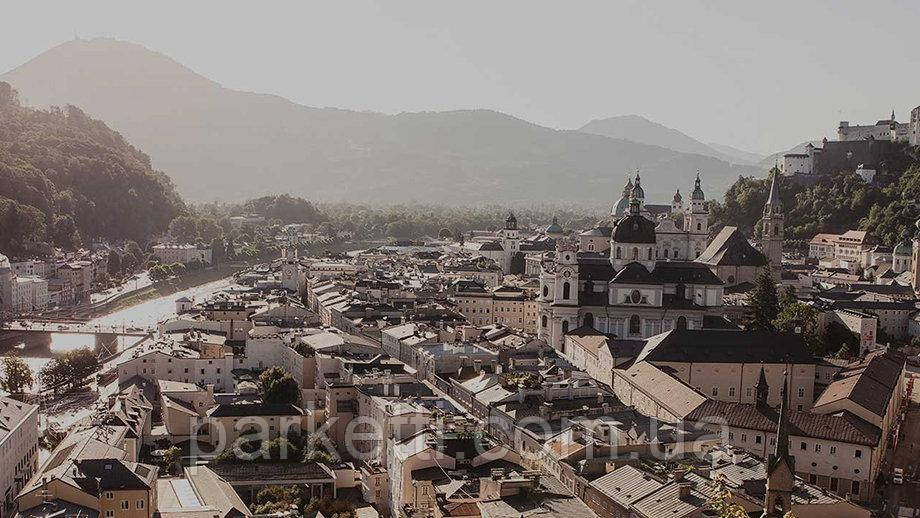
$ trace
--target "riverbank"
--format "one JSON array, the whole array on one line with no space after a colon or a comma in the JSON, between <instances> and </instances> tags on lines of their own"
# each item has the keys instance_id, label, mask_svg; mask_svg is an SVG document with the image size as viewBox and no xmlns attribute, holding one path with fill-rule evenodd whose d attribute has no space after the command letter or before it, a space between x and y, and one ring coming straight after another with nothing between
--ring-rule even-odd
<instances>
[{"instance_id":1,"label":"riverbank","mask_svg":"<svg viewBox=\"0 0 920 518\"><path fill-rule=\"evenodd\" d=\"M157 298L171 295L187 289L229 277L252 266L246 263L233 263L203 269L189 273L180 278L173 278L159 281L141 289L129 292L110 300L105 303L77 313L80 318L99 318Z\"/></svg>"}]
</instances>

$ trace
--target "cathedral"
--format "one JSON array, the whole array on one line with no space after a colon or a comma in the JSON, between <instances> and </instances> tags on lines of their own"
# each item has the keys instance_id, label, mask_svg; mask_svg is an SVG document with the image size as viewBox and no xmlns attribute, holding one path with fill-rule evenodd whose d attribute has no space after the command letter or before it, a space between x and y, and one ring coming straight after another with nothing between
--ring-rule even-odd
<instances>
[{"instance_id":1,"label":"cathedral","mask_svg":"<svg viewBox=\"0 0 920 518\"><path fill-rule=\"evenodd\" d=\"M779 267L783 235L782 212L776 175L772 179L769 199L764 210L764 228L768 230L764 244L769 257L757 249L734 227L725 227L708 246L709 215L699 173L695 181L689 206L679 211L683 213L682 227L678 228L673 219L656 215L656 210L646 205L639 173L626 184L630 191L614 204L611 219L580 235L577 243L559 239L554 256L546 255L541 264L540 279L538 336L557 349L562 350L564 334L578 327L587 326L622 339L643 339L673 329L703 329L723 325L723 297L726 287L751 282L761 268ZM667 213L681 206L682 200L678 191Z\"/></svg>"}]
</instances>

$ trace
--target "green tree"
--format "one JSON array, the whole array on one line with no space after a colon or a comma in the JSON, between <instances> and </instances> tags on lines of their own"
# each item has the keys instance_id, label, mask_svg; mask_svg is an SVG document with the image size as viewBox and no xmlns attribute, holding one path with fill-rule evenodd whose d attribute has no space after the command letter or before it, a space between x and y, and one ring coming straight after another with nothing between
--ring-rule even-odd
<instances>
[{"instance_id":1,"label":"green tree","mask_svg":"<svg viewBox=\"0 0 920 518\"><path fill-rule=\"evenodd\" d=\"M25 392L33 383L33 372L27 363L15 353L4 355L0 364L2 368L2 377L0 377L0 388L11 394L20 394Z\"/></svg>"},{"instance_id":2,"label":"green tree","mask_svg":"<svg viewBox=\"0 0 920 518\"><path fill-rule=\"evenodd\" d=\"M107 259L107 270L109 274L114 276L120 274L122 270L120 253L115 249L109 251Z\"/></svg>"},{"instance_id":3,"label":"green tree","mask_svg":"<svg viewBox=\"0 0 920 518\"><path fill-rule=\"evenodd\" d=\"M823 344L819 333L818 324L818 312L810 305L798 302L784 304L781 310L773 322L774 327L778 330L789 333L800 334L811 352L818 355L823 354Z\"/></svg>"},{"instance_id":4,"label":"green tree","mask_svg":"<svg viewBox=\"0 0 920 518\"><path fill-rule=\"evenodd\" d=\"M773 323L779 313L779 305L776 284L772 277L769 269L763 268L755 280L755 287L748 295L747 299L750 316L749 327L753 329L774 329Z\"/></svg>"},{"instance_id":5,"label":"green tree","mask_svg":"<svg viewBox=\"0 0 920 518\"><path fill-rule=\"evenodd\" d=\"M182 468L181 461L182 451L179 447L173 446L167 449L166 449L163 455L163 464L167 473L171 475L180 475Z\"/></svg>"},{"instance_id":6,"label":"green tree","mask_svg":"<svg viewBox=\"0 0 920 518\"><path fill-rule=\"evenodd\" d=\"M89 348L81 348L64 353L47 364L40 372L39 376L43 386L56 389L65 384L71 388L78 388L86 385L88 377L99 370L99 362L97 357Z\"/></svg>"},{"instance_id":7,"label":"green tree","mask_svg":"<svg viewBox=\"0 0 920 518\"><path fill-rule=\"evenodd\" d=\"M298 404L300 401L300 388L295 380L280 367L273 367L263 372L259 378L259 384L261 391L264 404Z\"/></svg>"},{"instance_id":8,"label":"green tree","mask_svg":"<svg viewBox=\"0 0 920 518\"><path fill-rule=\"evenodd\" d=\"M52 235L55 245L68 250L76 250L81 244L80 233L74 220L71 215L55 216L52 228Z\"/></svg>"},{"instance_id":9,"label":"green tree","mask_svg":"<svg viewBox=\"0 0 920 518\"><path fill-rule=\"evenodd\" d=\"M226 246L224 242L222 237L218 236L212 239L210 243L210 247L212 252L212 264L217 265L223 263L226 255Z\"/></svg>"}]
</instances>

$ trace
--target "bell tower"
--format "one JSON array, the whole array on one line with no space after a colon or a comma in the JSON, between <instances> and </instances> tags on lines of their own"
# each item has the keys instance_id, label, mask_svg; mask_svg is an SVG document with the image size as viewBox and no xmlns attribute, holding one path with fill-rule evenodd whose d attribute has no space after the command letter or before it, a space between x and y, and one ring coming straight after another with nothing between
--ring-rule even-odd
<instances>
[{"instance_id":1,"label":"bell tower","mask_svg":"<svg viewBox=\"0 0 920 518\"><path fill-rule=\"evenodd\" d=\"M779 271L782 266L782 252L784 236L784 221L783 206L779 192L780 172L775 166L771 172L771 180L769 194L763 210L762 227L762 251L768 260L773 271Z\"/></svg>"},{"instance_id":2,"label":"bell tower","mask_svg":"<svg viewBox=\"0 0 920 518\"><path fill-rule=\"evenodd\" d=\"M795 459L789 452L788 413L788 373L784 373L784 379L781 402L777 426L776 446L774 453L769 456L767 468L766 499L762 518L779 518L791 511L795 477Z\"/></svg>"},{"instance_id":3,"label":"bell tower","mask_svg":"<svg viewBox=\"0 0 920 518\"><path fill-rule=\"evenodd\" d=\"M709 215L706 206L705 195L701 187L701 180L699 170L694 183L694 187L691 197L689 210L684 213L684 230L688 232L689 244L685 259L692 260L700 255L707 245L709 231L708 224L708 219Z\"/></svg>"},{"instance_id":4,"label":"bell tower","mask_svg":"<svg viewBox=\"0 0 920 518\"><path fill-rule=\"evenodd\" d=\"M501 232L501 242L503 250L503 257L502 268L503 274L507 275L511 273L512 267L512 263L514 256L520 251L520 236L516 219L513 213L509 213L509 215L505 222L505 225Z\"/></svg>"}]
</instances>

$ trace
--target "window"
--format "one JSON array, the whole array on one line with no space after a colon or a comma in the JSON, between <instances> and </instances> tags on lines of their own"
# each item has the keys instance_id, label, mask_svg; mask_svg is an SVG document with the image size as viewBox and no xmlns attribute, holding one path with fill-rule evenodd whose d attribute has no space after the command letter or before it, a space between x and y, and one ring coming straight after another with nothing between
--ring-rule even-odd
<instances>
[{"instance_id":1,"label":"window","mask_svg":"<svg viewBox=\"0 0 920 518\"><path fill-rule=\"evenodd\" d=\"M862 453L860 449L856 449L854 453L854 458L861 458L861 453Z\"/></svg>"},{"instance_id":2,"label":"window","mask_svg":"<svg viewBox=\"0 0 920 518\"><path fill-rule=\"evenodd\" d=\"M687 320L685 316L679 316L677 320L676 328L680 330L684 330L687 329Z\"/></svg>"},{"instance_id":3,"label":"window","mask_svg":"<svg viewBox=\"0 0 920 518\"><path fill-rule=\"evenodd\" d=\"M800 445L800 449L804 451L807 450L807 446L806 442L802 441Z\"/></svg>"},{"instance_id":4,"label":"window","mask_svg":"<svg viewBox=\"0 0 920 518\"><path fill-rule=\"evenodd\" d=\"M634 247L632 250L632 259L634 260L638 260L639 256L639 251L637 247Z\"/></svg>"},{"instance_id":5,"label":"window","mask_svg":"<svg viewBox=\"0 0 920 518\"><path fill-rule=\"evenodd\" d=\"M618 246L616 249L616 259L621 259L622 257L621 248Z\"/></svg>"},{"instance_id":6,"label":"window","mask_svg":"<svg viewBox=\"0 0 920 518\"><path fill-rule=\"evenodd\" d=\"M541 324L543 328L547 327L547 317L546 315L542 315L541 318Z\"/></svg>"},{"instance_id":7,"label":"window","mask_svg":"<svg viewBox=\"0 0 920 518\"><path fill-rule=\"evenodd\" d=\"M105 495L106 499L110 500L114 499L114 493L110 491L108 492L106 492Z\"/></svg>"},{"instance_id":8,"label":"window","mask_svg":"<svg viewBox=\"0 0 920 518\"><path fill-rule=\"evenodd\" d=\"M699 231L701 231L701 224L699 221L696 226L696 230Z\"/></svg>"},{"instance_id":9,"label":"window","mask_svg":"<svg viewBox=\"0 0 920 518\"><path fill-rule=\"evenodd\" d=\"M562 332L563 334L567 333L569 329L569 325L568 321L563 321L562 324Z\"/></svg>"},{"instance_id":10,"label":"window","mask_svg":"<svg viewBox=\"0 0 920 518\"><path fill-rule=\"evenodd\" d=\"M815 445L814 449L815 453L821 453L821 451L822 449L820 444L815 444Z\"/></svg>"},{"instance_id":11,"label":"window","mask_svg":"<svg viewBox=\"0 0 920 518\"><path fill-rule=\"evenodd\" d=\"M798 397L801 398L805 397L805 389L803 388L798 388Z\"/></svg>"},{"instance_id":12,"label":"window","mask_svg":"<svg viewBox=\"0 0 920 518\"><path fill-rule=\"evenodd\" d=\"M570 296L571 289L570 284L569 282L564 282L563 285L562 295L563 299L568 299Z\"/></svg>"},{"instance_id":13,"label":"window","mask_svg":"<svg viewBox=\"0 0 920 518\"><path fill-rule=\"evenodd\" d=\"M543 296L544 298L548 296L548 286L544 286L543 289Z\"/></svg>"},{"instance_id":14,"label":"window","mask_svg":"<svg viewBox=\"0 0 920 518\"><path fill-rule=\"evenodd\" d=\"M858 495L860 490L860 485L859 481L858 481L853 480L852 483L851 490L851 494L856 495Z\"/></svg>"},{"instance_id":15,"label":"window","mask_svg":"<svg viewBox=\"0 0 920 518\"><path fill-rule=\"evenodd\" d=\"M757 444L761 444L762 442L762 438L760 435L756 435L758 436L755 436L755 443Z\"/></svg>"},{"instance_id":16,"label":"window","mask_svg":"<svg viewBox=\"0 0 920 518\"><path fill-rule=\"evenodd\" d=\"M735 395L735 387L730 387L729 390L729 397L734 397Z\"/></svg>"},{"instance_id":17,"label":"window","mask_svg":"<svg viewBox=\"0 0 920 518\"><path fill-rule=\"evenodd\" d=\"M830 480L830 490L833 491L838 491L839 484L839 480L835 477L831 477Z\"/></svg>"},{"instance_id":18,"label":"window","mask_svg":"<svg viewBox=\"0 0 920 518\"><path fill-rule=\"evenodd\" d=\"M743 442L747 442L747 438L746 434L741 434L741 441Z\"/></svg>"},{"instance_id":19,"label":"window","mask_svg":"<svg viewBox=\"0 0 920 518\"><path fill-rule=\"evenodd\" d=\"M639 315L631 315L629 322L629 334L640 334L640 329L641 323Z\"/></svg>"},{"instance_id":20,"label":"window","mask_svg":"<svg viewBox=\"0 0 920 518\"><path fill-rule=\"evenodd\" d=\"M113 518L114 516L114 510L108 509L110 510L106 510L105 514L106 518Z\"/></svg>"},{"instance_id":21,"label":"window","mask_svg":"<svg viewBox=\"0 0 920 518\"><path fill-rule=\"evenodd\" d=\"M129 501L127 500L122 500L121 503L121 509L124 510L128 510L129 508Z\"/></svg>"},{"instance_id":22,"label":"window","mask_svg":"<svg viewBox=\"0 0 920 518\"><path fill-rule=\"evenodd\" d=\"M733 440L734 439L734 435L733 432L729 432L728 434L729 440Z\"/></svg>"},{"instance_id":23,"label":"window","mask_svg":"<svg viewBox=\"0 0 920 518\"><path fill-rule=\"evenodd\" d=\"M812 484L817 484L817 478L816 474L809 474L809 483Z\"/></svg>"},{"instance_id":24,"label":"window","mask_svg":"<svg viewBox=\"0 0 920 518\"><path fill-rule=\"evenodd\" d=\"M747 387L746 390L746 397L751 397L752 395L752 389L751 387Z\"/></svg>"},{"instance_id":25,"label":"window","mask_svg":"<svg viewBox=\"0 0 920 518\"><path fill-rule=\"evenodd\" d=\"M652 253L652 249L650 248L648 248L647 253L647 258L648 260L652 260L653 256Z\"/></svg>"},{"instance_id":26,"label":"window","mask_svg":"<svg viewBox=\"0 0 920 518\"><path fill-rule=\"evenodd\" d=\"M593 328L594 326L594 318L592 313L586 313L584 317L584 326L590 327Z\"/></svg>"},{"instance_id":27,"label":"window","mask_svg":"<svg viewBox=\"0 0 920 518\"><path fill-rule=\"evenodd\" d=\"M136 508L139 509L144 509L145 507L145 501L141 499L140 499L136 501Z\"/></svg>"},{"instance_id":28,"label":"window","mask_svg":"<svg viewBox=\"0 0 920 518\"><path fill-rule=\"evenodd\" d=\"M640 303L641 299L641 294L639 290L633 290L630 295L630 300L633 304L637 304Z\"/></svg>"},{"instance_id":29,"label":"window","mask_svg":"<svg viewBox=\"0 0 920 518\"><path fill-rule=\"evenodd\" d=\"M836 446L830 446L830 453L831 455L835 455L836 453Z\"/></svg>"},{"instance_id":30,"label":"window","mask_svg":"<svg viewBox=\"0 0 920 518\"><path fill-rule=\"evenodd\" d=\"M717 397L718 395L718 387L713 386L711 392L713 397Z\"/></svg>"},{"instance_id":31,"label":"window","mask_svg":"<svg viewBox=\"0 0 920 518\"><path fill-rule=\"evenodd\" d=\"M664 249L664 257L665 259L669 258L669 249Z\"/></svg>"}]
</instances>

